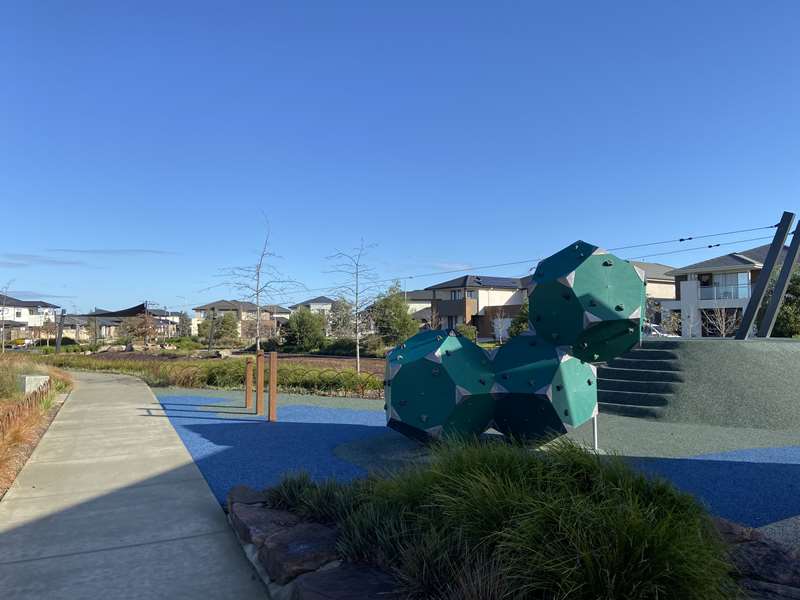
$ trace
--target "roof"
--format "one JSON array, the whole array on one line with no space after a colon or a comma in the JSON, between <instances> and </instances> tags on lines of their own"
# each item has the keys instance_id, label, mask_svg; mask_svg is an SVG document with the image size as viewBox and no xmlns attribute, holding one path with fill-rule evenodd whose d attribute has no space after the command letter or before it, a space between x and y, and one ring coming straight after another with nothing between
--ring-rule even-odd
<instances>
[{"instance_id":1,"label":"roof","mask_svg":"<svg viewBox=\"0 0 800 600\"><path fill-rule=\"evenodd\" d=\"M519 289L521 286L520 278L473 275L466 275L427 287L426 290L449 288L481 287L486 288L509 289Z\"/></svg>"},{"instance_id":2,"label":"roof","mask_svg":"<svg viewBox=\"0 0 800 600\"><path fill-rule=\"evenodd\" d=\"M672 283L674 280L674 275L669 274L674 268L674 267L660 263L656 263L636 261L629 261L634 265L645 271L645 277L647 281L657 281L659 280Z\"/></svg>"},{"instance_id":3,"label":"roof","mask_svg":"<svg viewBox=\"0 0 800 600\"><path fill-rule=\"evenodd\" d=\"M425 289L423 290L415 290L404 292L404 297L409 301L427 301L433 299L433 291L429 289Z\"/></svg>"},{"instance_id":4,"label":"roof","mask_svg":"<svg viewBox=\"0 0 800 600\"><path fill-rule=\"evenodd\" d=\"M0 295L0 306L4 305L7 307L17 307L40 308L59 308L58 306L41 300L22 300L1 294Z\"/></svg>"},{"instance_id":5,"label":"roof","mask_svg":"<svg viewBox=\"0 0 800 600\"><path fill-rule=\"evenodd\" d=\"M277 305L272 304L263 306L262 305L262 309L267 311L274 315L287 314L291 314L291 311L287 308Z\"/></svg>"},{"instance_id":6,"label":"roof","mask_svg":"<svg viewBox=\"0 0 800 600\"><path fill-rule=\"evenodd\" d=\"M721 271L737 269L752 270L763 268L763 263L766 258L770 245L768 244L742 251L735 252L682 267L669 271L668 274L673 276L690 273L713 271ZM777 263L781 264L785 258L788 248L789 247L783 246Z\"/></svg>"},{"instance_id":7,"label":"roof","mask_svg":"<svg viewBox=\"0 0 800 600\"><path fill-rule=\"evenodd\" d=\"M10 320L5 320L0 319L0 324L4 324L5 327L10 328L16 328L27 327L27 323Z\"/></svg>"},{"instance_id":8,"label":"roof","mask_svg":"<svg viewBox=\"0 0 800 600\"><path fill-rule=\"evenodd\" d=\"M334 304L335 300L326 296L318 296L318 297L303 301L293 305L288 308L295 309L302 306L307 306L313 304Z\"/></svg>"},{"instance_id":9,"label":"roof","mask_svg":"<svg viewBox=\"0 0 800 600\"><path fill-rule=\"evenodd\" d=\"M254 303L232 300L219 300L207 304L196 307L192 310L232 310L255 311L258 309ZM262 310L266 308L262 306Z\"/></svg>"}]
</instances>

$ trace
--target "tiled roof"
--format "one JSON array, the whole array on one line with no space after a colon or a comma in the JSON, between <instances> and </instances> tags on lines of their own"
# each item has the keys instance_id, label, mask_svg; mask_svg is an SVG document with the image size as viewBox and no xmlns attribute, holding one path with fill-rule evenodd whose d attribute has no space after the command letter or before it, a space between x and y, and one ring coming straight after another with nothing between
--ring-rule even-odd
<instances>
[{"instance_id":1,"label":"tiled roof","mask_svg":"<svg viewBox=\"0 0 800 600\"><path fill-rule=\"evenodd\" d=\"M466 275L427 287L426 290L430 290L448 288L460 288L477 287L501 289L519 289L521 286L520 278L473 275Z\"/></svg>"},{"instance_id":2,"label":"tiled roof","mask_svg":"<svg viewBox=\"0 0 800 600\"><path fill-rule=\"evenodd\" d=\"M300 302L291 306L288 308L295 309L302 306L307 306L313 304L331 304L335 302L335 300L326 296L318 296L318 297Z\"/></svg>"},{"instance_id":3,"label":"tiled roof","mask_svg":"<svg viewBox=\"0 0 800 600\"><path fill-rule=\"evenodd\" d=\"M669 275L678 275L693 272L724 270L739 268L746 270L752 270L761 268L768 252L770 245L764 245L752 249L731 253L668 271ZM781 264L785 258L788 248L784 246L777 262Z\"/></svg>"}]
</instances>

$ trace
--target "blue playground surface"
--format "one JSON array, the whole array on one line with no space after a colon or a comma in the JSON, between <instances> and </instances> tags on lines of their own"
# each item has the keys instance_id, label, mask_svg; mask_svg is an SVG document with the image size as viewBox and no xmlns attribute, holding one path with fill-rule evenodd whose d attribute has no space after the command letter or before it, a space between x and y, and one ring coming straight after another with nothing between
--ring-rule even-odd
<instances>
[{"instance_id":1,"label":"blue playground surface","mask_svg":"<svg viewBox=\"0 0 800 600\"><path fill-rule=\"evenodd\" d=\"M272 423L246 413L241 399L209 396L162 393L154 390L168 417L197 464L219 502L223 504L229 488L240 483L259 489L277 483L285 473L305 471L318 480L333 478L344 480L366 475L366 468L337 456L335 449L343 444L358 443L369 444L371 439L399 435L386 429L382 403L376 402L373 410L336 407L336 398L324 399L334 406L320 406L321 398L309 397L310 404L283 404L278 406L278 422ZM682 456L638 456L632 453L625 453L632 466L648 474L668 479L681 489L696 496L712 513L756 528L800 514L800 438L797 445L736 449L720 453L686 454ZM630 418L630 435L636 435L638 421Z\"/></svg>"}]
</instances>

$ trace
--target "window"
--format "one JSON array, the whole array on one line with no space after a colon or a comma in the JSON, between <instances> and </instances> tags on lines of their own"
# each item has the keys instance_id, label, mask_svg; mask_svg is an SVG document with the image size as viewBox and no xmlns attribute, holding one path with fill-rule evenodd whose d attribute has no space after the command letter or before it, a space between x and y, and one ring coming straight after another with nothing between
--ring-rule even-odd
<instances>
[{"instance_id":1,"label":"window","mask_svg":"<svg viewBox=\"0 0 800 600\"><path fill-rule=\"evenodd\" d=\"M448 316L447 319L448 325L448 329L452 329L455 328L456 322L456 317L452 316Z\"/></svg>"},{"instance_id":2,"label":"window","mask_svg":"<svg viewBox=\"0 0 800 600\"><path fill-rule=\"evenodd\" d=\"M475 290L468 290L466 294L468 299L477 299L478 295L477 291Z\"/></svg>"},{"instance_id":3,"label":"window","mask_svg":"<svg viewBox=\"0 0 800 600\"><path fill-rule=\"evenodd\" d=\"M18 310L15 313L15 318L21 318L22 316L22 311Z\"/></svg>"},{"instance_id":4,"label":"window","mask_svg":"<svg viewBox=\"0 0 800 600\"><path fill-rule=\"evenodd\" d=\"M451 290L450 295L450 299L453 300L459 300L463 299L463 294L464 290L460 289L456 289L458 290Z\"/></svg>"}]
</instances>

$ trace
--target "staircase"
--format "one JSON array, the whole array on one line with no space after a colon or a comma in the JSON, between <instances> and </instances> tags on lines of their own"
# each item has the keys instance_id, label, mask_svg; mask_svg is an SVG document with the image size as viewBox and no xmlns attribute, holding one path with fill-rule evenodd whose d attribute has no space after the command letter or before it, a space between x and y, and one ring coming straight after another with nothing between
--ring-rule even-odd
<instances>
[{"instance_id":1,"label":"staircase","mask_svg":"<svg viewBox=\"0 0 800 600\"><path fill-rule=\"evenodd\" d=\"M642 345L598 368L598 404L601 412L634 417L661 418L683 379L679 366L677 353L678 343L673 341L660 340L656 341L645 341Z\"/></svg>"}]
</instances>

